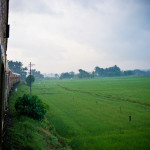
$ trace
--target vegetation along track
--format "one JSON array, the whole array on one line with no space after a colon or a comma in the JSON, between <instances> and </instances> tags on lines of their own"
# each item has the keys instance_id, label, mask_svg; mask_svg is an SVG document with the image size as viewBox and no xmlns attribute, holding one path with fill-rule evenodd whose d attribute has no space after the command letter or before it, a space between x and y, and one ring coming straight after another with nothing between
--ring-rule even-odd
<instances>
[{"instance_id":1,"label":"vegetation along track","mask_svg":"<svg viewBox=\"0 0 150 150\"><path fill-rule=\"evenodd\" d=\"M94 93L87 91L80 90L74 89L69 88L61 85L62 84L58 84L56 85L66 90L71 92L75 92L87 94L94 96L96 96L109 99L109 100L113 100L126 101L132 103L134 103L149 107L150 109L150 104L141 102L128 98L124 98L111 95L107 95L102 93Z\"/></svg>"}]
</instances>

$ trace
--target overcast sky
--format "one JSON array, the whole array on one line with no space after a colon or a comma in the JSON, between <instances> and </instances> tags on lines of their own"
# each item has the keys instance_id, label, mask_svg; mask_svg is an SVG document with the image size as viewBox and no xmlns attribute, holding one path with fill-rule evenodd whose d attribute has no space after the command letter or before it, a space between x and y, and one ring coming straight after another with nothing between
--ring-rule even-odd
<instances>
[{"instance_id":1,"label":"overcast sky","mask_svg":"<svg viewBox=\"0 0 150 150\"><path fill-rule=\"evenodd\" d=\"M10 0L9 20L10 28L10 37L8 43L8 59L16 61L17 60L23 62L23 64L27 66L30 61L35 65L35 69L39 70L43 73L58 73L74 71L76 72L80 69L84 69L88 71L93 71L95 66L104 67L109 67L114 65L118 65L123 70L140 68L138 69L150 69L150 0Z\"/></svg>"}]
</instances>

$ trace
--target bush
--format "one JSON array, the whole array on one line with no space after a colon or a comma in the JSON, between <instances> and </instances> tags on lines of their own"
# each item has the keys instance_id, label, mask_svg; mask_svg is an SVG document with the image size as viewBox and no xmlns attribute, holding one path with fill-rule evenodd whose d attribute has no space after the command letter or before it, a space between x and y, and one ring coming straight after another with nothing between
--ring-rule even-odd
<instances>
[{"instance_id":1,"label":"bush","mask_svg":"<svg viewBox=\"0 0 150 150\"><path fill-rule=\"evenodd\" d=\"M26 94L24 94L23 97L20 97L16 100L15 107L16 110L19 114L28 116L38 120L43 120L44 118L45 113L46 115L46 111L48 107L48 105L47 105L40 100L37 96L30 96Z\"/></svg>"}]
</instances>

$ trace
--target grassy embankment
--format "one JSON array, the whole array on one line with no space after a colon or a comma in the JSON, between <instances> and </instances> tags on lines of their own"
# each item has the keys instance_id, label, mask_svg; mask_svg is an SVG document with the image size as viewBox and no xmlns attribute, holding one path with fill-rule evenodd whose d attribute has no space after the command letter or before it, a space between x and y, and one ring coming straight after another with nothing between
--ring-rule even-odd
<instances>
[{"instance_id":1,"label":"grassy embankment","mask_svg":"<svg viewBox=\"0 0 150 150\"><path fill-rule=\"evenodd\" d=\"M104 150L117 149L128 150L141 149L146 150L150 149L150 77L133 77L131 78L107 78L83 80L64 80L50 81L46 80L42 81L38 81L34 83L32 93L39 96L45 103L47 103L50 107L47 113L46 119L42 124L26 117L17 117L16 113L13 107L14 105L14 99L23 93L27 92L27 88L24 84L20 86L18 92L13 94L10 103L10 109L16 122L14 128L10 130L14 137L14 141L18 138L22 140L22 143L28 143L29 147L33 146L34 149L38 149L44 145L43 149L49 147L46 145L51 145L50 139L54 142L60 141L59 138L53 140L53 137L50 123L53 123L58 133L70 142L70 144L74 150ZM131 116L131 120L129 123L129 116ZM48 134L45 132L51 132Z\"/></svg>"},{"instance_id":2,"label":"grassy embankment","mask_svg":"<svg viewBox=\"0 0 150 150\"><path fill-rule=\"evenodd\" d=\"M50 106L47 116L48 121L53 123L57 130L60 135L71 140L70 144L74 150L80 150L119 149L131 150L134 149L150 149L150 81L150 77L135 77L127 78L121 77L123 78L103 78L99 79L79 80L70 80L48 81L36 82L33 87L33 92L41 98ZM131 120L129 123L129 116L131 116Z\"/></svg>"},{"instance_id":3,"label":"grassy embankment","mask_svg":"<svg viewBox=\"0 0 150 150\"><path fill-rule=\"evenodd\" d=\"M16 112L14 107L16 99L26 93L27 94L29 90L29 89L26 85L22 84L21 84L17 87L18 89L18 91L17 92L13 92L10 98L9 107L9 114L11 114L12 121L11 126L8 130L7 138L4 145L4 149L13 150L55 150L53 149L62 150L68 150L71 148L68 148L66 140L57 134L53 125L48 121L46 117L45 116L45 120L43 122L32 119L28 117L23 116L19 116Z\"/></svg>"}]
</instances>

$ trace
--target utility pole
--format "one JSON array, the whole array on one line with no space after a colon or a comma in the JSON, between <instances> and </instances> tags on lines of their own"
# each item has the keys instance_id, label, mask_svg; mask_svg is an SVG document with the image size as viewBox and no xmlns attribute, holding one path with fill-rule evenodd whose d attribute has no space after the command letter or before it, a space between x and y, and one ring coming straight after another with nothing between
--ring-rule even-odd
<instances>
[{"instance_id":1,"label":"utility pole","mask_svg":"<svg viewBox=\"0 0 150 150\"><path fill-rule=\"evenodd\" d=\"M30 69L30 97L31 95L31 67L35 65L33 64L31 64L31 61L29 65Z\"/></svg>"}]
</instances>

